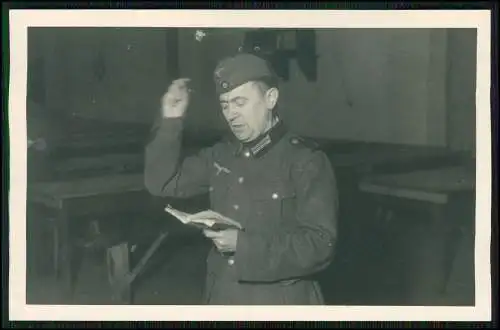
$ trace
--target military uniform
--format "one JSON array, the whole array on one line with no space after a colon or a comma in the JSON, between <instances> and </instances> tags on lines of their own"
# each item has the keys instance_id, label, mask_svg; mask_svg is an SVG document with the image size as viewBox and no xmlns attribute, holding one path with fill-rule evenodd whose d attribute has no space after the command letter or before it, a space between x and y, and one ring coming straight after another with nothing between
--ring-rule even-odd
<instances>
[{"instance_id":1,"label":"military uniform","mask_svg":"<svg viewBox=\"0 0 500 330\"><path fill-rule=\"evenodd\" d=\"M334 173L326 156L299 137L289 132L281 121L268 132L252 143L243 144L233 139L227 139L186 158L180 159L181 144L182 118L164 119L156 126L154 136L146 149L145 185L151 193L158 196L187 197L209 192L212 209L241 223L246 230L239 232L235 255L226 257L213 248L207 259L207 274L204 300L208 304L231 305L311 305L324 303L318 283L314 279L315 274L329 265L333 255L337 234L337 193ZM232 82L241 82L229 77L223 90L234 88Z\"/></svg>"}]
</instances>

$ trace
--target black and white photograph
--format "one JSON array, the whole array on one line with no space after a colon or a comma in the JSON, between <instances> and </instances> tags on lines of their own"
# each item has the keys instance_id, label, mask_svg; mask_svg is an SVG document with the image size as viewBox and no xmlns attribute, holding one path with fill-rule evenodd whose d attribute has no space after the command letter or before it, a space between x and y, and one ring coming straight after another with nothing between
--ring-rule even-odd
<instances>
[{"instance_id":1,"label":"black and white photograph","mask_svg":"<svg viewBox=\"0 0 500 330\"><path fill-rule=\"evenodd\" d=\"M487 320L491 317L491 270L490 11L295 11L97 10L10 10L10 90L9 101L10 179L10 316L17 320L329 320Z\"/></svg>"}]
</instances>

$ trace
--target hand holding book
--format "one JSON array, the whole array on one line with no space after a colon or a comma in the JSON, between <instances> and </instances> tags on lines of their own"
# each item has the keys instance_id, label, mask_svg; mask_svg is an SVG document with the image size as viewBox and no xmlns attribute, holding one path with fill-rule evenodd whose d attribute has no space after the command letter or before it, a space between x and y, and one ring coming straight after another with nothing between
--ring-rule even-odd
<instances>
[{"instance_id":1,"label":"hand holding book","mask_svg":"<svg viewBox=\"0 0 500 330\"><path fill-rule=\"evenodd\" d=\"M215 231L219 231L229 229L245 230L241 225L241 224L212 210L208 210L193 214L188 213L174 209L169 204L164 210L172 215L184 224L195 227L201 229L205 229Z\"/></svg>"}]
</instances>

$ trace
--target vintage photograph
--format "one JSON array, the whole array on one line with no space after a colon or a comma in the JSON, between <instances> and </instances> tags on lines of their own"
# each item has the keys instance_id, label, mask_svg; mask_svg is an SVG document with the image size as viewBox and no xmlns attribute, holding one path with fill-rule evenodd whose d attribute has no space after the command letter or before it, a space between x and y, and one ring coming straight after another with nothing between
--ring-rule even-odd
<instances>
[{"instance_id":1,"label":"vintage photograph","mask_svg":"<svg viewBox=\"0 0 500 330\"><path fill-rule=\"evenodd\" d=\"M27 305L81 305L354 306L426 306L473 307L477 304L475 256L476 236L477 100L478 28L391 28L201 27L108 26L27 26L26 81L26 282L25 299Z\"/></svg>"}]
</instances>

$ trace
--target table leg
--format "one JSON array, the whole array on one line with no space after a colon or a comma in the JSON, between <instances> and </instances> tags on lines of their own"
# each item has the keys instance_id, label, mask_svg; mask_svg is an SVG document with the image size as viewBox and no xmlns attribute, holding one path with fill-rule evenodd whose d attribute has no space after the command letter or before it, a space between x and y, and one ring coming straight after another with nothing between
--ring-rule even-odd
<instances>
[{"instance_id":1,"label":"table leg","mask_svg":"<svg viewBox=\"0 0 500 330\"><path fill-rule=\"evenodd\" d=\"M128 242L124 242L120 244L113 246L107 250L108 278L112 288L113 294L113 300L119 304L132 304L132 284L139 274L141 274L150 259L158 249L163 241L168 236L168 232L162 232L155 240L135 267L131 271L130 262L130 250Z\"/></svg>"},{"instance_id":2,"label":"table leg","mask_svg":"<svg viewBox=\"0 0 500 330\"><path fill-rule=\"evenodd\" d=\"M433 210L434 220L434 224L437 228L442 241L442 260L443 260L439 285L439 291L442 295L446 292L446 288L452 265L458 241L460 238L459 228L454 220L455 219L448 219L448 204L439 207L436 205Z\"/></svg>"},{"instance_id":3,"label":"table leg","mask_svg":"<svg viewBox=\"0 0 500 330\"><path fill-rule=\"evenodd\" d=\"M60 248L59 237L58 224L57 219L52 218L50 219L49 220L50 226L50 230L52 234L52 248L53 274L58 275L60 270L60 259L59 252Z\"/></svg>"},{"instance_id":4,"label":"table leg","mask_svg":"<svg viewBox=\"0 0 500 330\"><path fill-rule=\"evenodd\" d=\"M57 259L55 263L57 280L61 285L62 294L69 304L73 302L78 266L77 268L78 261L75 252L75 248L72 243L71 230L69 221L66 210L63 208L58 215L55 235L58 246L55 250L55 256Z\"/></svg>"},{"instance_id":5,"label":"table leg","mask_svg":"<svg viewBox=\"0 0 500 330\"><path fill-rule=\"evenodd\" d=\"M108 248L107 253L107 257L108 277L112 290L112 298L115 303L120 304L132 304L131 285L126 279L130 271L130 251L128 242L124 242Z\"/></svg>"},{"instance_id":6,"label":"table leg","mask_svg":"<svg viewBox=\"0 0 500 330\"><path fill-rule=\"evenodd\" d=\"M431 205L429 210L431 219L429 226L422 235L419 247L417 251L417 271L414 275L413 280L413 289L411 295L412 304L417 305L440 305L444 294L446 279L446 263L447 249L449 237L449 231L446 214L446 207L443 205Z\"/></svg>"},{"instance_id":7,"label":"table leg","mask_svg":"<svg viewBox=\"0 0 500 330\"><path fill-rule=\"evenodd\" d=\"M461 236L453 254L452 261L452 265L449 273L447 277L446 296L453 305L466 305L473 306L475 303L474 254L474 234L462 229Z\"/></svg>"}]
</instances>

